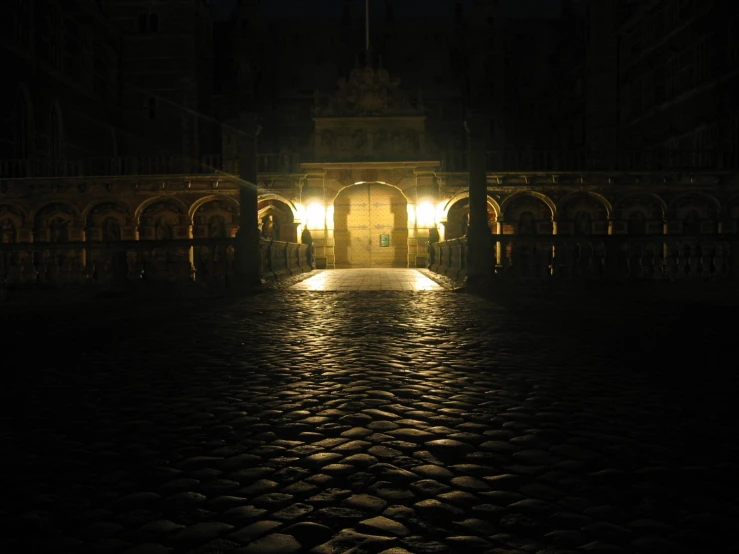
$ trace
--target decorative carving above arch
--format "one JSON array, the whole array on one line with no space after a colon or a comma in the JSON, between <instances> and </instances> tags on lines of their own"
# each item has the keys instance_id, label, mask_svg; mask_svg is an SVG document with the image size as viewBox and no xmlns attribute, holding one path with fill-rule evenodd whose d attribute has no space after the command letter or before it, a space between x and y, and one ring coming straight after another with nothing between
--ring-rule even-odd
<instances>
[{"instance_id":1,"label":"decorative carving above arch","mask_svg":"<svg viewBox=\"0 0 739 554\"><path fill-rule=\"evenodd\" d=\"M366 66L353 69L347 79L339 79L338 84L338 90L333 95L323 94L318 91L314 92L314 112L317 117L398 116L419 115L423 114L423 102L420 95L412 96L400 88L400 79L390 77L388 71L381 67L377 68Z\"/></svg>"}]
</instances>

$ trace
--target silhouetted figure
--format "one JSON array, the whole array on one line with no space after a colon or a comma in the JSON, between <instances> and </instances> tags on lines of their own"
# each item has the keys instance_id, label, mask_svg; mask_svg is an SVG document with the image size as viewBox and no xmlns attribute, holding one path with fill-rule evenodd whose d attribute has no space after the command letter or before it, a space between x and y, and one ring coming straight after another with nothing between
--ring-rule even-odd
<instances>
[{"instance_id":1,"label":"silhouetted figure","mask_svg":"<svg viewBox=\"0 0 739 554\"><path fill-rule=\"evenodd\" d=\"M308 228L305 228L301 234L301 242L308 246L307 253L307 261L312 270L314 268L313 259L313 241L312 236Z\"/></svg>"},{"instance_id":2,"label":"silhouetted figure","mask_svg":"<svg viewBox=\"0 0 739 554\"><path fill-rule=\"evenodd\" d=\"M429 231L429 235L427 247L428 255L428 265L430 266L435 263L435 249L434 245L440 241L440 234L435 224Z\"/></svg>"}]
</instances>

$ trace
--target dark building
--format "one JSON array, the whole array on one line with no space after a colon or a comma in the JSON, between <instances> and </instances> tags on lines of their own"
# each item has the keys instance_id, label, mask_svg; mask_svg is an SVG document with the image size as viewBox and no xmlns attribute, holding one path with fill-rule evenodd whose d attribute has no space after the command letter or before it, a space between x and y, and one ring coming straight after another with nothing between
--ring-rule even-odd
<instances>
[{"instance_id":1,"label":"dark building","mask_svg":"<svg viewBox=\"0 0 739 554\"><path fill-rule=\"evenodd\" d=\"M474 169L476 192L487 190L487 225L495 235L689 235L737 232L739 201L735 188L737 159L737 6L716 1L564 0L536 18L514 2L459 0L435 3L420 14L409 2L374 0L367 25L363 1L335 0L333 12L314 10L309 2L294 2L295 12L278 12L271 3L239 0L228 20L213 23L206 0L20 0L1 3L2 54L11 77L0 113L0 220L4 242L26 245L17 256L6 246L0 272L8 282L26 282L64 268L67 281L82 282L116 264L99 242L127 241L127 261L116 261L135 277L143 266L164 279L191 278L201 267L223 267L225 253L202 242L222 238L225 246L241 227L262 225L262 237L294 243L305 228L311 231L316 263L323 267L424 266L429 231L436 229L442 242L465 236ZM75 242L59 263L44 244ZM256 128L247 122L255 114L261 127L252 158ZM182 242L170 248L155 243L172 239ZM470 144L476 144L475 163L469 164Z\"/></svg>"},{"instance_id":2,"label":"dark building","mask_svg":"<svg viewBox=\"0 0 739 554\"><path fill-rule=\"evenodd\" d=\"M2 88L2 108L0 112L0 155L3 159L18 158L43 158L66 159L115 156L119 154L127 130L120 107L121 95L120 71L122 34L103 14L99 2L9 0L0 5L1 42L4 73L8 80Z\"/></svg>"},{"instance_id":3,"label":"dark building","mask_svg":"<svg viewBox=\"0 0 739 554\"><path fill-rule=\"evenodd\" d=\"M588 77L587 127L588 141L594 150L615 152L621 167L668 169L736 167L739 146L736 96L739 89L739 5L733 2L681 0L651 0L647 2L597 0L589 4Z\"/></svg>"}]
</instances>

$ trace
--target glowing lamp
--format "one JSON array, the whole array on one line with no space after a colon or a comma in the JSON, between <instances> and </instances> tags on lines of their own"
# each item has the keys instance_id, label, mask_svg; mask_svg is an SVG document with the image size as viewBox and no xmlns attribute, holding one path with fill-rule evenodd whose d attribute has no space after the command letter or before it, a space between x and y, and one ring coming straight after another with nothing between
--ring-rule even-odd
<instances>
[{"instance_id":1,"label":"glowing lamp","mask_svg":"<svg viewBox=\"0 0 739 554\"><path fill-rule=\"evenodd\" d=\"M429 202L420 202L416 208L417 224L420 227L425 227L429 228L433 227L436 221L436 209L433 203Z\"/></svg>"}]
</instances>

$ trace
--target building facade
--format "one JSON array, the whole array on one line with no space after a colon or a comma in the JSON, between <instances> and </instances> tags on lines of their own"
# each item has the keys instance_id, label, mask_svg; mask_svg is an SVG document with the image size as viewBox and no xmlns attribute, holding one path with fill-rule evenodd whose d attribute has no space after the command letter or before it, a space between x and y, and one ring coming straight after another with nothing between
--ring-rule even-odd
<instances>
[{"instance_id":1,"label":"building facade","mask_svg":"<svg viewBox=\"0 0 739 554\"><path fill-rule=\"evenodd\" d=\"M61 250L66 272L82 282L97 268L114 264L105 249L114 242L126 243L127 255L115 262L173 278L208 273L230 255L225 245L240 229L240 192L256 185L258 220L265 241L296 244L306 228L311 232L318 267L426 267L429 235L435 227L442 242L466 235L470 184L465 119L478 118L486 130L485 143L488 226L498 237L715 236L739 231L735 107L729 102L736 79L730 30L737 18L720 3L695 3L692 19L664 19L674 2L651 2L613 26L607 22L624 4L567 2L562 17L553 20L507 19L498 3L450 0L446 12L421 19L390 0L374 7L368 33L354 2L342 2L342 12L309 20L267 16L257 0L240 0L230 19L214 26L204 0L165 2L40 0L3 3L4 21L14 23L2 37L4 52L17 69L18 83L4 89L0 208L6 281L36 274L39 263L54 266ZM244 146L243 113L257 113L260 126L255 183L239 179ZM692 76L669 96L668 66L683 47L693 52ZM718 62L697 74L698 53ZM636 26L655 44L633 45ZM707 55L701 37L707 33L716 40ZM660 32L648 23L656 13L664 23ZM666 159L660 152L668 146L682 155ZM719 20L727 31L708 30Z\"/></svg>"}]
</instances>

